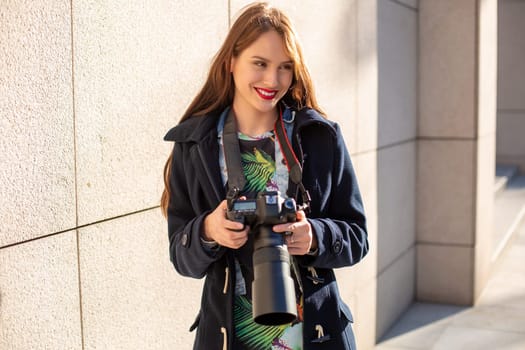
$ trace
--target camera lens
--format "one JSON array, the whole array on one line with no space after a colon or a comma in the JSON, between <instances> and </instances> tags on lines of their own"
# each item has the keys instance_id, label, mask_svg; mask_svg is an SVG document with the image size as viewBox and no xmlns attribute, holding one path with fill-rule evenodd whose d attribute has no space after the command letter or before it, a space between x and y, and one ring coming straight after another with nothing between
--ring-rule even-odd
<instances>
[{"instance_id":1,"label":"camera lens","mask_svg":"<svg viewBox=\"0 0 525 350\"><path fill-rule=\"evenodd\" d=\"M262 225L259 230L256 237L253 256L254 278L252 289L253 295L253 314L255 322L264 325L279 325L291 323L296 317L297 310L294 285L290 272L290 256L284 244L284 237L282 234L273 232L270 226Z\"/></svg>"}]
</instances>

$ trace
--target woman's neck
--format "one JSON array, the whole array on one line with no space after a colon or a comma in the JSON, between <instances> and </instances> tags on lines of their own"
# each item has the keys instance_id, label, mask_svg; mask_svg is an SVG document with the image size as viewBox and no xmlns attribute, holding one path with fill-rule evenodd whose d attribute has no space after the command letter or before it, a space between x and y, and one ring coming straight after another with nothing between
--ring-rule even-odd
<instances>
[{"instance_id":1,"label":"woman's neck","mask_svg":"<svg viewBox=\"0 0 525 350\"><path fill-rule=\"evenodd\" d=\"M267 113L248 113L239 111L233 106L233 111L236 119L238 131L246 135L251 136L257 136L274 129L275 122L277 119L277 108Z\"/></svg>"}]
</instances>

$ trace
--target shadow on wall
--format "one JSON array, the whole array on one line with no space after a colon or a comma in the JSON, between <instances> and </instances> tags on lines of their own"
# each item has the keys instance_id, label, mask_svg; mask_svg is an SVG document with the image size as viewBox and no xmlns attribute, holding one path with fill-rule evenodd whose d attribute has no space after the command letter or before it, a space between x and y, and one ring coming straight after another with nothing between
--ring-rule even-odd
<instances>
[{"instance_id":1,"label":"shadow on wall","mask_svg":"<svg viewBox=\"0 0 525 350\"><path fill-rule=\"evenodd\" d=\"M377 238L376 246L377 254L376 323L376 341L395 323L399 316L415 301L416 274L416 241L415 237L416 205L416 168L416 142L412 140L401 144L380 148L377 152Z\"/></svg>"},{"instance_id":2,"label":"shadow on wall","mask_svg":"<svg viewBox=\"0 0 525 350\"><path fill-rule=\"evenodd\" d=\"M376 160L377 240L376 245L377 255L376 320L375 330L376 340L382 337L401 315L414 301L416 286L416 224L417 118L417 88L418 74L417 70L418 10L395 1L378 1L377 18L377 151Z\"/></svg>"}]
</instances>

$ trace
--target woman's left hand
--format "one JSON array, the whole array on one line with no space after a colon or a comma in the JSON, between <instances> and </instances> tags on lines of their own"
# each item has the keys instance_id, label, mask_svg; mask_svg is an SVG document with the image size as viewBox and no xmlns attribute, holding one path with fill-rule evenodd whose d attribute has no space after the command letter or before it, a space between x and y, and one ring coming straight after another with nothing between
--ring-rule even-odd
<instances>
[{"instance_id":1,"label":"woman's left hand","mask_svg":"<svg viewBox=\"0 0 525 350\"><path fill-rule=\"evenodd\" d=\"M315 235L312 231L311 225L306 218L305 212L301 210L297 212L297 221L273 226L274 232L280 232L284 233L289 232L286 236L286 243L290 254L295 255L304 255L311 251L317 250L317 243Z\"/></svg>"}]
</instances>

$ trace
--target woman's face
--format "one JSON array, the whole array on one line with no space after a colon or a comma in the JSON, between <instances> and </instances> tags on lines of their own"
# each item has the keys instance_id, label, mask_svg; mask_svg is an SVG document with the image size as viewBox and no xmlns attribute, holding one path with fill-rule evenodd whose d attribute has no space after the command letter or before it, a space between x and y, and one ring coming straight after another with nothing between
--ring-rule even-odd
<instances>
[{"instance_id":1,"label":"woman's face","mask_svg":"<svg viewBox=\"0 0 525 350\"><path fill-rule=\"evenodd\" d=\"M231 61L231 69L235 85L235 91L233 103L236 113L242 117L242 114L258 115L267 114L273 111L278 102L286 93L291 85L293 77L293 63L290 57L286 53L282 37L276 31L272 30L260 35L260 37Z\"/></svg>"}]
</instances>

